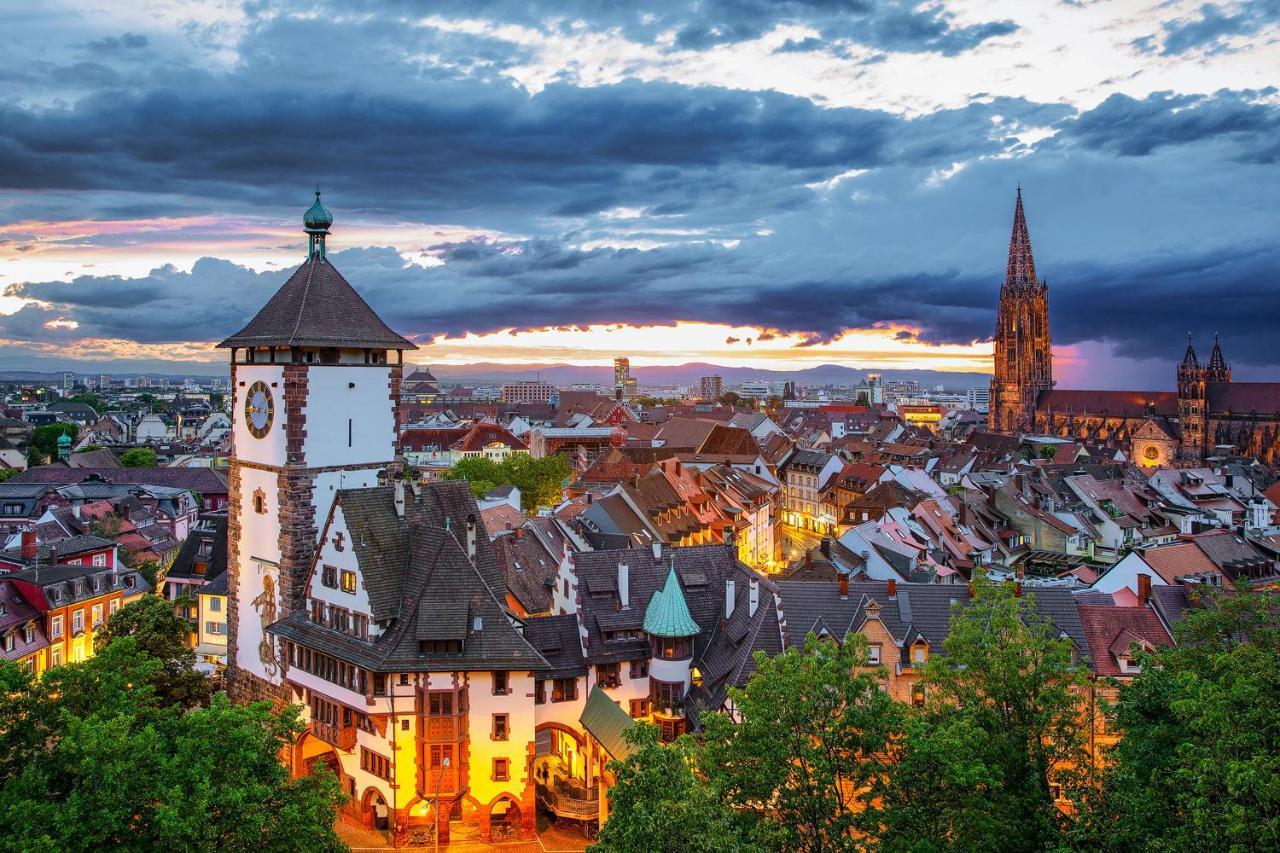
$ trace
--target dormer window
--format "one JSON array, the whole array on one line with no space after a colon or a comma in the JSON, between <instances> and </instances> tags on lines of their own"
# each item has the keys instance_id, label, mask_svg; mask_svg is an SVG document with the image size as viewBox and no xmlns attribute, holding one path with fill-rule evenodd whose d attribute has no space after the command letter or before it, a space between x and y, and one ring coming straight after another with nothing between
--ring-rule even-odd
<instances>
[{"instance_id":1,"label":"dormer window","mask_svg":"<svg viewBox=\"0 0 1280 853\"><path fill-rule=\"evenodd\" d=\"M1141 665L1134 658L1127 656L1123 656L1118 658L1119 667L1121 672L1130 673L1136 673L1141 672Z\"/></svg>"},{"instance_id":2,"label":"dormer window","mask_svg":"<svg viewBox=\"0 0 1280 853\"><path fill-rule=\"evenodd\" d=\"M873 643L868 645L868 656L867 660L869 665L879 665L881 662L882 645L878 643Z\"/></svg>"},{"instance_id":3,"label":"dormer window","mask_svg":"<svg viewBox=\"0 0 1280 853\"><path fill-rule=\"evenodd\" d=\"M926 663L928 656L928 646L924 643L916 643L911 648L911 658L913 666L922 666Z\"/></svg>"}]
</instances>

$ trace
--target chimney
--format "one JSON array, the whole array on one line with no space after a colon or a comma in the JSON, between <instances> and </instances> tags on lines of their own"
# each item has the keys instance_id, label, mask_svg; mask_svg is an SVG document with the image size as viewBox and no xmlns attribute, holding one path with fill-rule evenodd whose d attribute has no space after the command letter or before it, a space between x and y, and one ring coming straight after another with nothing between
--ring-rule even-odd
<instances>
[{"instance_id":1,"label":"chimney","mask_svg":"<svg viewBox=\"0 0 1280 853\"><path fill-rule=\"evenodd\" d=\"M1025 477L1023 473L1019 473L1014 476L1016 490L1021 494L1025 491Z\"/></svg>"},{"instance_id":2,"label":"chimney","mask_svg":"<svg viewBox=\"0 0 1280 853\"><path fill-rule=\"evenodd\" d=\"M843 573L838 573L838 580L839 598L842 600L847 600L849 589L849 579L847 574Z\"/></svg>"},{"instance_id":3,"label":"chimney","mask_svg":"<svg viewBox=\"0 0 1280 853\"><path fill-rule=\"evenodd\" d=\"M593 493L587 491L586 497L588 506L592 505L594 497Z\"/></svg>"},{"instance_id":4,"label":"chimney","mask_svg":"<svg viewBox=\"0 0 1280 853\"><path fill-rule=\"evenodd\" d=\"M730 618L734 612L735 604L735 580L732 578L727 578L725 585L725 619Z\"/></svg>"},{"instance_id":5,"label":"chimney","mask_svg":"<svg viewBox=\"0 0 1280 853\"><path fill-rule=\"evenodd\" d=\"M820 544L820 547L823 557L829 560L831 557L831 547L832 541L830 537L823 537Z\"/></svg>"},{"instance_id":6,"label":"chimney","mask_svg":"<svg viewBox=\"0 0 1280 853\"><path fill-rule=\"evenodd\" d=\"M750 617L754 617L759 605L759 588L758 579L753 577L750 582L749 587L748 612Z\"/></svg>"},{"instance_id":7,"label":"chimney","mask_svg":"<svg viewBox=\"0 0 1280 853\"><path fill-rule=\"evenodd\" d=\"M1137 574L1137 591L1138 603L1140 607L1145 607L1150 599L1151 591L1151 579L1150 575L1144 574Z\"/></svg>"},{"instance_id":8,"label":"chimney","mask_svg":"<svg viewBox=\"0 0 1280 853\"><path fill-rule=\"evenodd\" d=\"M405 483L403 478L396 478L393 485L394 493L394 501L395 511L398 516L403 518L405 513L406 493Z\"/></svg>"},{"instance_id":9,"label":"chimney","mask_svg":"<svg viewBox=\"0 0 1280 853\"><path fill-rule=\"evenodd\" d=\"M37 541L36 530L32 528L22 530L21 539L21 555L23 559L35 559L37 555Z\"/></svg>"},{"instance_id":10,"label":"chimney","mask_svg":"<svg viewBox=\"0 0 1280 853\"><path fill-rule=\"evenodd\" d=\"M973 598L974 594L974 585L971 581L967 585L967 593L970 598Z\"/></svg>"},{"instance_id":11,"label":"chimney","mask_svg":"<svg viewBox=\"0 0 1280 853\"><path fill-rule=\"evenodd\" d=\"M660 560L662 556L663 545L661 541L654 541L651 546L654 560Z\"/></svg>"},{"instance_id":12,"label":"chimney","mask_svg":"<svg viewBox=\"0 0 1280 853\"><path fill-rule=\"evenodd\" d=\"M1014 598L1021 598L1022 596L1023 584L1019 581L1014 583Z\"/></svg>"},{"instance_id":13,"label":"chimney","mask_svg":"<svg viewBox=\"0 0 1280 853\"><path fill-rule=\"evenodd\" d=\"M617 586L621 607L624 608L629 608L629 566L623 562L617 563Z\"/></svg>"},{"instance_id":14,"label":"chimney","mask_svg":"<svg viewBox=\"0 0 1280 853\"><path fill-rule=\"evenodd\" d=\"M806 550L804 558L804 566L808 568L812 567L812 550Z\"/></svg>"},{"instance_id":15,"label":"chimney","mask_svg":"<svg viewBox=\"0 0 1280 853\"><path fill-rule=\"evenodd\" d=\"M476 555L476 538L477 534L476 527L476 522L474 514L469 514L467 518L466 544L468 556L474 563Z\"/></svg>"},{"instance_id":16,"label":"chimney","mask_svg":"<svg viewBox=\"0 0 1280 853\"><path fill-rule=\"evenodd\" d=\"M896 579L890 578L887 582L887 595L890 600L896 598Z\"/></svg>"}]
</instances>

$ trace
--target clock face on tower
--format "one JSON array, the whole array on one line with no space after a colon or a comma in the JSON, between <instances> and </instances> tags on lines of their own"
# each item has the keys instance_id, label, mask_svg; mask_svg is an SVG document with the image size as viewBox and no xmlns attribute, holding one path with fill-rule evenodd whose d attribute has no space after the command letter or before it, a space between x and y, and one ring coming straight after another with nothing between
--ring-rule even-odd
<instances>
[{"instance_id":1,"label":"clock face on tower","mask_svg":"<svg viewBox=\"0 0 1280 853\"><path fill-rule=\"evenodd\" d=\"M256 381L249 387L245 400L245 420L250 433L256 438L260 439L266 436L271 428L274 415L274 406L272 394L268 386L263 381Z\"/></svg>"},{"instance_id":2,"label":"clock face on tower","mask_svg":"<svg viewBox=\"0 0 1280 853\"><path fill-rule=\"evenodd\" d=\"M1157 447L1153 445L1148 445L1143 452L1144 457L1148 460L1154 461L1159 458L1159 451Z\"/></svg>"}]
</instances>

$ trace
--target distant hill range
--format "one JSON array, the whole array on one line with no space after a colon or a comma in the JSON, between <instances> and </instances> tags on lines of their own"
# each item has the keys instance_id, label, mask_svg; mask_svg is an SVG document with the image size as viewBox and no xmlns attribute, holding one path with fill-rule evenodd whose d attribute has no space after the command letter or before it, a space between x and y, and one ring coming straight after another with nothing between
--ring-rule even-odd
<instances>
[{"instance_id":1,"label":"distant hill range","mask_svg":"<svg viewBox=\"0 0 1280 853\"><path fill-rule=\"evenodd\" d=\"M856 368L827 364L796 370L772 370L750 367L732 367L696 362L670 366L633 367L631 373L641 386L695 386L703 376L719 375L727 387L751 380L764 380L774 382L793 381L810 386L858 384L870 373L876 373L886 380L913 380L930 389L940 385L951 391L986 386L990 380L989 374L915 370ZM116 360L93 362L52 357L0 356L0 382L61 383L64 371L78 376L147 377L173 380L185 377L226 377L229 372L226 364L218 362L143 360ZM445 383L486 384L541 378L557 386L566 387L574 383L597 383L608 388L613 382L612 366L585 366L560 363L540 366L475 363L463 365L427 365L438 379Z\"/></svg>"},{"instance_id":2,"label":"distant hill range","mask_svg":"<svg viewBox=\"0 0 1280 853\"><path fill-rule=\"evenodd\" d=\"M989 374L949 372L928 370L858 369L832 364L826 364L798 370L769 370L751 367L730 367L704 363L687 363L682 365L631 368L631 374L641 386L695 386L701 377L717 375L729 386L752 380L764 380L772 382L793 381L811 386L832 385L855 385L871 373L879 374L884 380L915 380L927 389L941 385L950 390L984 387L990 382ZM574 383L598 383L608 388L613 382L613 366L584 366L565 364L536 366L475 363L476 364L429 366L432 372L441 382L466 384L505 382L540 378L557 386L567 386Z\"/></svg>"}]
</instances>

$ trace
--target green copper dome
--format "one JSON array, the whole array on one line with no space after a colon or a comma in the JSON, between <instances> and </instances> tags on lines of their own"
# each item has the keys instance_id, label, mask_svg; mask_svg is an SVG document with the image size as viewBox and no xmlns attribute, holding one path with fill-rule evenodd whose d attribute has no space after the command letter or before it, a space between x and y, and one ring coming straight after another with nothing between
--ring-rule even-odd
<instances>
[{"instance_id":1,"label":"green copper dome","mask_svg":"<svg viewBox=\"0 0 1280 853\"><path fill-rule=\"evenodd\" d=\"M670 570L663 589L653 595L646 609L643 627L645 632L653 636L670 638L694 636L701 630L692 617L681 589L673 566Z\"/></svg>"},{"instance_id":2,"label":"green copper dome","mask_svg":"<svg viewBox=\"0 0 1280 853\"><path fill-rule=\"evenodd\" d=\"M303 218L304 228L307 232L320 231L327 231L334 221L331 213L320 203L320 189L315 191L315 201L305 213Z\"/></svg>"},{"instance_id":3,"label":"green copper dome","mask_svg":"<svg viewBox=\"0 0 1280 853\"><path fill-rule=\"evenodd\" d=\"M56 442L59 447L70 446L72 442L71 438L65 432L57 437Z\"/></svg>"}]
</instances>

